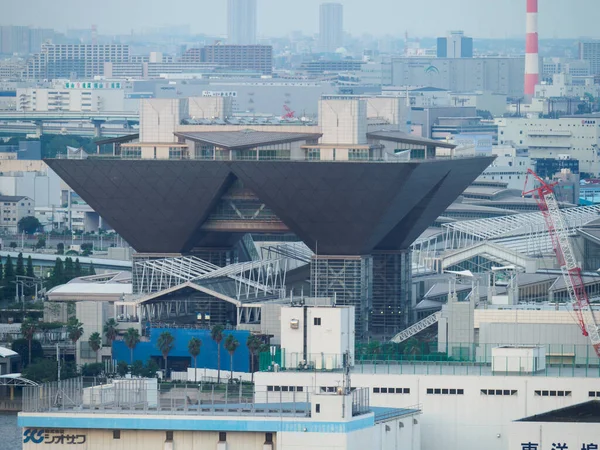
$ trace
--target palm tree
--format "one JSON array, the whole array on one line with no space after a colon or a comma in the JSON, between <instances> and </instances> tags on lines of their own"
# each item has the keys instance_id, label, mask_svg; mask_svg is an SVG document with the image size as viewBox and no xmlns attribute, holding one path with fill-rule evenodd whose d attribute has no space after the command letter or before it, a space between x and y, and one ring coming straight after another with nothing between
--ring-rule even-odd
<instances>
[{"instance_id":1,"label":"palm tree","mask_svg":"<svg viewBox=\"0 0 600 450\"><path fill-rule=\"evenodd\" d=\"M404 349L404 355L416 357L417 356L421 354L421 346L419 341L415 338L411 338L406 341Z\"/></svg>"},{"instance_id":2,"label":"palm tree","mask_svg":"<svg viewBox=\"0 0 600 450\"><path fill-rule=\"evenodd\" d=\"M105 323L103 328L103 332L108 341L109 346L112 348L112 344L116 338L118 334L117 328L118 324L114 318L111 318Z\"/></svg>"},{"instance_id":3,"label":"palm tree","mask_svg":"<svg viewBox=\"0 0 600 450\"><path fill-rule=\"evenodd\" d=\"M92 350L96 353L96 362L98 362L98 352L102 347L102 338L100 334L101 333L95 332L90 335L90 336L88 340L89 345Z\"/></svg>"},{"instance_id":4,"label":"palm tree","mask_svg":"<svg viewBox=\"0 0 600 450\"><path fill-rule=\"evenodd\" d=\"M194 360L194 374L195 384L197 381L197 358L200 353L202 342L199 338L194 337L189 340L188 345L188 351Z\"/></svg>"},{"instance_id":5,"label":"palm tree","mask_svg":"<svg viewBox=\"0 0 600 450\"><path fill-rule=\"evenodd\" d=\"M167 373L167 360L169 352L174 348L174 344L175 338L170 332L164 331L159 335L157 342L157 346L161 353L164 359L164 363L165 377Z\"/></svg>"},{"instance_id":6,"label":"palm tree","mask_svg":"<svg viewBox=\"0 0 600 450\"><path fill-rule=\"evenodd\" d=\"M211 336L212 340L216 342L217 346L217 366L218 374L217 383L220 383L220 344L223 339L223 335L224 327L217 324L212 327L211 332Z\"/></svg>"},{"instance_id":7,"label":"palm tree","mask_svg":"<svg viewBox=\"0 0 600 450\"><path fill-rule=\"evenodd\" d=\"M31 348L34 335L37 330L37 324L30 319L25 319L21 325L21 333L26 340L27 338L29 351L28 356L28 363L31 364L31 354L32 350Z\"/></svg>"},{"instance_id":8,"label":"palm tree","mask_svg":"<svg viewBox=\"0 0 600 450\"><path fill-rule=\"evenodd\" d=\"M67 323L67 331L70 338L74 344L80 339L84 332L83 328L83 324L75 317L70 317Z\"/></svg>"},{"instance_id":9,"label":"palm tree","mask_svg":"<svg viewBox=\"0 0 600 450\"><path fill-rule=\"evenodd\" d=\"M130 364L133 364L133 351L136 346L140 341L140 335L138 330L132 327L128 328L124 336L124 341L126 345L130 350Z\"/></svg>"},{"instance_id":10,"label":"palm tree","mask_svg":"<svg viewBox=\"0 0 600 450\"><path fill-rule=\"evenodd\" d=\"M229 334L226 339L224 345L225 349L227 350L230 356L230 379L232 382L233 378L233 356L235 352L239 346L239 342L233 335Z\"/></svg>"},{"instance_id":11,"label":"palm tree","mask_svg":"<svg viewBox=\"0 0 600 450\"><path fill-rule=\"evenodd\" d=\"M262 345L261 341L256 335L250 334L247 339L246 345L250 353L251 357L250 361L251 365L251 382L253 382L254 372L254 362L256 353L258 352Z\"/></svg>"}]
</instances>

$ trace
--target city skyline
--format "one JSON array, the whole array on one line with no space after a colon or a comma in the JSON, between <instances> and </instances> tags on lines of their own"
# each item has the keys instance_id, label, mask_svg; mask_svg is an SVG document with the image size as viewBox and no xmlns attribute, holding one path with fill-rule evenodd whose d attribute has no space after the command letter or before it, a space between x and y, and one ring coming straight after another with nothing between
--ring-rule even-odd
<instances>
[{"instance_id":1,"label":"city skyline","mask_svg":"<svg viewBox=\"0 0 600 450\"><path fill-rule=\"evenodd\" d=\"M58 0L51 3L41 0L7 0L4 5L0 25L29 25L60 30L91 28L92 23L97 25L100 34L126 34L143 29L168 25L190 25L191 32L220 36L227 35L227 2L211 3L207 1L176 0L165 9L164 2L156 0L145 1L143 10L136 5L109 0L90 6L70 0ZM467 35L479 38L512 38L525 36L525 1L493 2L489 0L456 0L452 3L436 0L425 0L416 4L407 4L400 6L392 0L376 0L366 8L360 0L339 0L344 6L345 32L354 35L371 34L377 36L387 35L400 36L407 32L412 36L431 36L442 35L450 29L463 29ZM540 38L600 38L600 31L596 28L595 14L590 14L598 7L595 0L574 0L568 3L560 0L545 0L540 6ZM293 29L309 34L318 34L320 0L307 0L301 3L284 3L273 0L258 0L258 35L267 37L288 35ZM193 23L187 22L182 17L194 17ZM24 10L28 11L27 18L22 17Z\"/></svg>"}]
</instances>

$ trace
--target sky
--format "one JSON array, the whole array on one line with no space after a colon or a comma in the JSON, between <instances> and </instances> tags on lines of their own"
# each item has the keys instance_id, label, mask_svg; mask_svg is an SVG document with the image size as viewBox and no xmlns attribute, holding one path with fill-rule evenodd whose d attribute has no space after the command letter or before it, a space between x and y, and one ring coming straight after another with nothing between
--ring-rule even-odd
<instances>
[{"instance_id":1,"label":"sky","mask_svg":"<svg viewBox=\"0 0 600 450\"><path fill-rule=\"evenodd\" d=\"M128 34L132 29L138 31L145 27L189 24L192 32L224 36L226 32L226 0L0 0L0 25L29 25L60 30L90 28L92 24L97 24L99 34ZM526 0L339 0L344 6L344 31L357 36L365 34L402 36L407 30L410 36L418 37L443 35L449 30L464 30L467 35L477 38L495 38L520 37L524 35ZM540 16L540 38L572 38L585 37L600 38L600 0L539 0ZM294 30L300 30L308 34L317 33L320 0L259 0L258 29L261 36L283 36Z\"/></svg>"}]
</instances>

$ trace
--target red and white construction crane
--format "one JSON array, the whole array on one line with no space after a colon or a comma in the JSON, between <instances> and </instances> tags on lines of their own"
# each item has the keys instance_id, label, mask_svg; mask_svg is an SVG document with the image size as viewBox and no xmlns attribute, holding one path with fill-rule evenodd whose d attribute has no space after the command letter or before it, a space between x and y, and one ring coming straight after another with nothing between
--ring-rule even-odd
<instances>
[{"instance_id":1,"label":"red and white construction crane","mask_svg":"<svg viewBox=\"0 0 600 450\"><path fill-rule=\"evenodd\" d=\"M600 330L589 301L581 273L581 269L576 261L569 237L569 231L558 205L553 189L557 183L548 184L529 168L526 179L525 188L526 190L529 174L538 182L539 186L532 190L523 192L523 196L531 194L536 201L545 221L552 243L567 289L579 325L584 335L589 337L597 355L600 357Z\"/></svg>"},{"instance_id":2,"label":"red and white construction crane","mask_svg":"<svg viewBox=\"0 0 600 450\"><path fill-rule=\"evenodd\" d=\"M284 119L291 119L295 118L295 111L292 110L286 105L283 106L285 113L283 116Z\"/></svg>"}]
</instances>

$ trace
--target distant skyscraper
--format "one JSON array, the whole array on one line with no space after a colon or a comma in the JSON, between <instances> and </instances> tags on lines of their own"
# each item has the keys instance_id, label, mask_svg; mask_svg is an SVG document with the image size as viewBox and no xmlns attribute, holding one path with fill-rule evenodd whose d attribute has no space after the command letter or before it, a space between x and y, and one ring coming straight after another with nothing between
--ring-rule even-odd
<instances>
[{"instance_id":1,"label":"distant skyscraper","mask_svg":"<svg viewBox=\"0 0 600 450\"><path fill-rule=\"evenodd\" d=\"M343 5L338 3L325 3L320 5L320 51L332 53L343 46Z\"/></svg>"},{"instance_id":2,"label":"distant skyscraper","mask_svg":"<svg viewBox=\"0 0 600 450\"><path fill-rule=\"evenodd\" d=\"M469 37L465 37L463 31L451 31L447 37L439 38L437 40L437 57L444 58L473 58L473 40Z\"/></svg>"},{"instance_id":3,"label":"distant skyscraper","mask_svg":"<svg viewBox=\"0 0 600 450\"><path fill-rule=\"evenodd\" d=\"M588 41L580 42L579 47L579 55L581 60L589 61L590 67L590 73L593 75L600 75L600 40L595 41Z\"/></svg>"},{"instance_id":4,"label":"distant skyscraper","mask_svg":"<svg viewBox=\"0 0 600 450\"><path fill-rule=\"evenodd\" d=\"M228 43L232 45L254 45L256 42L257 28L257 0L228 0Z\"/></svg>"}]
</instances>

